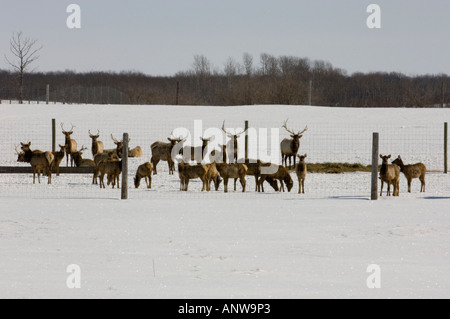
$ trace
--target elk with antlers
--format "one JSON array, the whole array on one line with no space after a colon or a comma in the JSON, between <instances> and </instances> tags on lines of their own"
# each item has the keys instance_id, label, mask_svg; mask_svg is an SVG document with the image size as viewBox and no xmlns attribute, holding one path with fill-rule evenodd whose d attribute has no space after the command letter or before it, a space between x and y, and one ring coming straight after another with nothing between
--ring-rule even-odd
<instances>
[{"instance_id":1,"label":"elk with antlers","mask_svg":"<svg viewBox=\"0 0 450 319\"><path fill-rule=\"evenodd\" d=\"M128 157L134 158L135 157L141 157L144 155L140 146L138 146L133 149L128 149ZM111 136L111 137L113 141L116 145L116 152L120 159L122 157L123 149L123 140L119 141L113 137L112 133ZM130 142L130 139L128 139L128 142Z\"/></svg>"},{"instance_id":2,"label":"elk with antlers","mask_svg":"<svg viewBox=\"0 0 450 319\"><path fill-rule=\"evenodd\" d=\"M187 139L182 137L175 138L172 132L169 138L168 136L169 143L160 142L160 141L156 142L151 145L151 149L152 153L151 162L153 165L153 174L156 175L157 173L156 167L159 161L167 161L169 168L169 174L173 175L175 168L174 161L172 155L173 154L174 156L178 154L183 142ZM177 144L177 147L174 151L173 149Z\"/></svg>"},{"instance_id":3,"label":"elk with antlers","mask_svg":"<svg viewBox=\"0 0 450 319\"><path fill-rule=\"evenodd\" d=\"M222 126L222 130L228 137L232 139L231 143L230 144L231 147L229 147L230 152L229 157L233 156L233 162L231 163L237 163L238 155L238 138L244 133L248 130L248 128L239 132L234 134L230 132L225 129L225 121L224 121Z\"/></svg>"},{"instance_id":4,"label":"elk with antlers","mask_svg":"<svg viewBox=\"0 0 450 319\"><path fill-rule=\"evenodd\" d=\"M291 129L287 128L287 124L288 118L282 126L287 132L291 134L291 139L287 138L283 139L280 145L282 157L282 164L284 161L284 166L287 167L287 160L289 157L289 168L291 165L291 158L294 157L294 168L296 164L296 156L299 150L300 144L300 139L303 135L303 133L307 131L308 127L306 125L305 130L296 132Z\"/></svg>"},{"instance_id":5,"label":"elk with antlers","mask_svg":"<svg viewBox=\"0 0 450 319\"><path fill-rule=\"evenodd\" d=\"M104 149L104 145L103 142L97 140L99 139L100 133L98 129L97 135L95 135L91 134L90 129L88 132L90 137L92 140L92 145L91 147L92 155L95 157L96 154L100 154L103 153Z\"/></svg>"},{"instance_id":6,"label":"elk with antlers","mask_svg":"<svg viewBox=\"0 0 450 319\"><path fill-rule=\"evenodd\" d=\"M32 166L33 172L33 184L35 184L35 176L37 172L38 177L38 181L40 184L40 177L41 171L47 172L48 176L48 184L51 184L51 177L52 175L51 166L54 159L54 155L50 152L32 151L30 148L31 142L26 143L28 144L21 143L21 148L24 153L19 153L16 146L16 152L18 155L18 162L28 162Z\"/></svg>"},{"instance_id":7,"label":"elk with antlers","mask_svg":"<svg viewBox=\"0 0 450 319\"><path fill-rule=\"evenodd\" d=\"M77 150L77 142L73 139L71 139L71 135L73 134L73 128L76 127L72 125L71 129L67 132L64 128L64 124L62 123L60 124L62 131L62 132L65 136L65 149L67 162L67 166L68 166L69 160L69 156L70 154L71 162L71 167L73 167L74 161L73 156L72 158L72 153L75 153Z\"/></svg>"},{"instance_id":8,"label":"elk with antlers","mask_svg":"<svg viewBox=\"0 0 450 319\"><path fill-rule=\"evenodd\" d=\"M96 166L94 161L90 159L83 159L82 157L83 151L87 150L87 148L83 145L81 149L79 151L72 153L76 167L94 167Z\"/></svg>"}]
</instances>

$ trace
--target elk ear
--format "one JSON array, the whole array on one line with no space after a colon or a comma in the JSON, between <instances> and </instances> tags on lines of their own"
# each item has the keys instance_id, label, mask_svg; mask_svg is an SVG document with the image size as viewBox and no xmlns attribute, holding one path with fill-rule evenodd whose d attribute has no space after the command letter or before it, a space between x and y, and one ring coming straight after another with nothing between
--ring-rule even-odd
<instances>
[{"instance_id":1,"label":"elk ear","mask_svg":"<svg viewBox=\"0 0 450 319\"><path fill-rule=\"evenodd\" d=\"M380 154L380 158L383 158L383 156L384 155Z\"/></svg>"},{"instance_id":2,"label":"elk ear","mask_svg":"<svg viewBox=\"0 0 450 319\"><path fill-rule=\"evenodd\" d=\"M307 154L305 153L304 157L307 158Z\"/></svg>"},{"instance_id":3,"label":"elk ear","mask_svg":"<svg viewBox=\"0 0 450 319\"><path fill-rule=\"evenodd\" d=\"M398 159L401 160L401 156L399 154Z\"/></svg>"},{"instance_id":4,"label":"elk ear","mask_svg":"<svg viewBox=\"0 0 450 319\"><path fill-rule=\"evenodd\" d=\"M388 159L391 158L391 155L388 155L387 157Z\"/></svg>"},{"instance_id":5,"label":"elk ear","mask_svg":"<svg viewBox=\"0 0 450 319\"><path fill-rule=\"evenodd\" d=\"M295 136L291 134L292 135L290 135L293 139Z\"/></svg>"}]
</instances>

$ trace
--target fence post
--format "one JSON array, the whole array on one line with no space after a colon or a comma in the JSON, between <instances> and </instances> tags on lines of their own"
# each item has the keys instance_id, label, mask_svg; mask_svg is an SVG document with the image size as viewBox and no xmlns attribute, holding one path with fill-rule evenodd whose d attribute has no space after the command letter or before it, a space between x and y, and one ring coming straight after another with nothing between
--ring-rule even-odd
<instances>
[{"instance_id":1,"label":"fence post","mask_svg":"<svg viewBox=\"0 0 450 319\"><path fill-rule=\"evenodd\" d=\"M444 124L444 173L447 174L448 172L448 161L447 163L448 157L448 152L447 154L448 148L447 150L448 144L448 124L446 121Z\"/></svg>"},{"instance_id":2,"label":"fence post","mask_svg":"<svg viewBox=\"0 0 450 319\"><path fill-rule=\"evenodd\" d=\"M245 163L249 162L248 161L248 134L249 122L247 119L245 122Z\"/></svg>"},{"instance_id":3,"label":"fence post","mask_svg":"<svg viewBox=\"0 0 450 319\"><path fill-rule=\"evenodd\" d=\"M50 86L48 83L46 86L46 102L47 106L49 104L50 94Z\"/></svg>"},{"instance_id":4,"label":"fence post","mask_svg":"<svg viewBox=\"0 0 450 319\"><path fill-rule=\"evenodd\" d=\"M372 157L372 165L371 186L371 200L377 200L378 198L378 170L379 142L379 133L373 133Z\"/></svg>"},{"instance_id":5,"label":"fence post","mask_svg":"<svg viewBox=\"0 0 450 319\"><path fill-rule=\"evenodd\" d=\"M129 137L128 133L124 133L123 136L123 141L122 162L122 182L121 195L121 199L124 200L128 199L128 147Z\"/></svg>"},{"instance_id":6,"label":"fence post","mask_svg":"<svg viewBox=\"0 0 450 319\"><path fill-rule=\"evenodd\" d=\"M52 152L55 152L56 150L56 120L54 119L52 119Z\"/></svg>"}]
</instances>

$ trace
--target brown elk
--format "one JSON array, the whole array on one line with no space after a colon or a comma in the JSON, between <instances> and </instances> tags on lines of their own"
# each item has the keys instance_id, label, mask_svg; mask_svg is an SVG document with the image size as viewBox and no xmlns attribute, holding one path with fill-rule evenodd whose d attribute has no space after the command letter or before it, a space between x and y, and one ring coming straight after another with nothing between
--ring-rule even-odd
<instances>
[{"instance_id":1,"label":"brown elk","mask_svg":"<svg viewBox=\"0 0 450 319\"><path fill-rule=\"evenodd\" d=\"M57 176L60 176L60 165L65 155L65 149L66 149L65 145L60 145L59 143L60 151L52 152L52 153L54 156L54 160L52 163L52 171L55 170Z\"/></svg>"},{"instance_id":2,"label":"brown elk","mask_svg":"<svg viewBox=\"0 0 450 319\"><path fill-rule=\"evenodd\" d=\"M388 161L391 155L386 156L380 155L380 157L382 160L382 164L380 169L380 173L381 187L380 196L382 196L383 189L384 183L387 183L387 196L391 196L390 190L390 186L393 185L393 196L399 196L399 185L400 167L395 164L388 164Z\"/></svg>"},{"instance_id":3,"label":"brown elk","mask_svg":"<svg viewBox=\"0 0 450 319\"><path fill-rule=\"evenodd\" d=\"M298 152L300 145L300 138L304 135L302 134L308 130L308 126L305 127L303 131L298 131L297 133L291 129L287 128L287 124L288 118L282 126L287 132L291 134L291 138L284 138L280 144L282 159L282 164L284 161L284 166L287 167L287 159L289 159L289 168L291 165L291 158L294 157L294 168L296 164L296 156Z\"/></svg>"},{"instance_id":4,"label":"brown elk","mask_svg":"<svg viewBox=\"0 0 450 319\"><path fill-rule=\"evenodd\" d=\"M402 161L400 154L397 159L396 159L391 163L399 166L402 173L403 173L407 180L408 186L408 192L411 193L411 188L412 180L415 178L419 178L419 179L421 183L421 187L420 192L425 192L425 177L427 169L425 164L421 163L406 165Z\"/></svg>"},{"instance_id":5,"label":"brown elk","mask_svg":"<svg viewBox=\"0 0 450 319\"><path fill-rule=\"evenodd\" d=\"M296 155L299 159L299 163L296 168L296 173L298 180L299 185L299 189L298 193L301 194L301 193L305 194L305 187L304 185L307 173L307 165L305 160L307 156L307 154L303 155Z\"/></svg>"},{"instance_id":6,"label":"brown elk","mask_svg":"<svg viewBox=\"0 0 450 319\"><path fill-rule=\"evenodd\" d=\"M74 126L72 125L71 129L67 132L64 128L64 124L62 123L60 124L62 131L62 132L65 136L65 144L66 150L65 148L67 163L66 167L67 165L68 167L69 159L69 155L70 157L71 167L73 167L74 161L72 155L73 152L74 154L77 150L77 142L73 139L70 138L73 133Z\"/></svg>"},{"instance_id":7,"label":"brown elk","mask_svg":"<svg viewBox=\"0 0 450 319\"><path fill-rule=\"evenodd\" d=\"M272 164L275 171L275 173L269 174L261 174L261 176L258 182L261 191L264 192L263 183L269 176L275 180L279 180L280 182L280 190L278 191L285 191L284 186L285 183L288 191L289 192L290 192L293 186L293 181L288 171L284 166Z\"/></svg>"},{"instance_id":8,"label":"brown elk","mask_svg":"<svg viewBox=\"0 0 450 319\"><path fill-rule=\"evenodd\" d=\"M35 177L37 172L38 177L38 181L40 185L40 175L42 171L47 172L48 176L48 184L51 184L51 178L52 174L51 167L54 159L54 155L50 152L32 151L30 148L31 142L26 143L28 144L21 143L21 148L24 153L19 153L16 147L16 151L18 155L18 162L25 162L29 163L32 167L33 171L33 184L35 184Z\"/></svg>"},{"instance_id":9,"label":"brown elk","mask_svg":"<svg viewBox=\"0 0 450 319\"><path fill-rule=\"evenodd\" d=\"M204 165L199 164L197 165L190 165L183 162L178 163L178 169L180 180L180 191L188 191L189 180L199 178L203 184L202 188L202 192L206 190L210 192L209 182L208 184L207 176L208 168Z\"/></svg>"},{"instance_id":10,"label":"brown elk","mask_svg":"<svg viewBox=\"0 0 450 319\"><path fill-rule=\"evenodd\" d=\"M139 188L141 179L144 178L147 185L147 188L151 189L152 177L153 166L151 163L147 162L139 166L137 170L136 175L134 179L135 188Z\"/></svg>"},{"instance_id":11,"label":"brown elk","mask_svg":"<svg viewBox=\"0 0 450 319\"><path fill-rule=\"evenodd\" d=\"M228 137L232 139L229 149L230 155L229 153L230 159L232 155L233 156L233 160L232 163L237 163L238 157L238 149L239 151L238 144L238 138L244 133L248 130L248 128L238 133L233 134L225 129L225 121L224 121L222 126L222 130Z\"/></svg>"},{"instance_id":12,"label":"brown elk","mask_svg":"<svg viewBox=\"0 0 450 319\"><path fill-rule=\"evenodd\" d=\"M133 149L128 148L128 157L132 158L137 157L141 157L144 155L140 146L138 146ZM116 152L119 157L122 158L123 148L123 140L120 141L114 138L112 134L111 133L111 137L113 141L116 145ZM130 141L130 139L128 139L128 144Z\"/></svg>"},{"instance_id":13,"label":"brown elk","mask_svg":"<svg viewBox=\"0 0 450 319\"><path fill-rule=\"evenodd\" d=\"M226 194L228 191L228 181L230 178L235 179L239 179L242 187L242 192L245 192L246 188L246 181L245 177L248 170L248 167L244 164L232 164L220 163L216 163L217 170L218 170L220 175L223 179L224 183L224 190Z\"/></svg>"},{"instance_id":14,"label":"brown elk","mask_svg":"<svg viewBox=\"0 0 450 319\"><path fill-rule=\"evenodd\" d=\"M97 184L97 177L99 177L99 166L100 162L108 160L114 160L118 161L120 160L118 156L115 151L111 151L107 153L106 152L104 153L98 154L94 156L94 165L95 163L93 178L92 184Z\"/></svg>"},{"instance_id":15,"label":"brown elk","mask_svg":"<svg viewBox=\"0 0 450 319\"><path fill-rule=\"evenodd\" d=\"M82 157L83 151L87 150L87 148L83 145L81 149L79 151L72 153L76 167L94 167L96 166L94 161L90 159L83 159Z\"/></svg>"},{"instance_id":16,"label":"brown elk","mask_svg":"<svg viewBox=\"0 0 450 319\"><path fill-rule=\"evenodd\" d=\"M95 154L99 154L103 153L104 149L104 145L103 142L97 140L99 139L100 133L98 129L97 135L95 135L91 134L90 129L88 132L91 139L92 139L92 143L91 150L93 156L97 155Z\"/></svg>"},{"instance_id":17,"label":"brown elk","mask_svg":"<svg viewBox=\"0 0 450 319\"><path fill-rule=\"evenodd\" d=\"M258 181L261 174L261 167L266 167L270 165L270 163L263 163L262 161L258 160L249 160L245 162L245 164L248 168L246 175L255 177L255 192L259 191L260 188L258 184ZM276 181L270 177L267 177L265 181L268 182L275 191L279 191L278 185ZM236 189L236 178L235 180L235 191Z\"/></svg>"},{"instance_id":18,"label":"brown elk","mask_svg":"<svg viewBox=\"0 0 450 319\"><path fill-rule=\"evenodd\" d=\"M211 187L211 182L214 182L215 190L218 191L220 184L222 181L221 177L220 177L215 163L213 163L205 165L207 168L208 169L206 178L209 186L209 190Z\"/></svg>"},{"instance_id":19,"label":"brown elk","mask_svg":"<svg viewBox=\"0 0 450 319\"><path fill-rule=\"evenodd\" d=\"M159 161L167 161L169 168L169 174L172 175L175 169L174 161L172 155L178 154L180 147L176 144L182 144L186 139L181 137L176 138L172 136L173 130L170 137L168 137L169 143L160 142L160 141L156 142L151 145L151 149L152 153L151 162L153 165L153 174L156 175L157 173L156 167ZM177 145L175 150L172 149Z\"/></svg>"},{"instance_id":20,"label":"brown elk","mask_svg":"<svg viewBox=\"0 0 450 319\"><path fill-rule=\"evenodd\" d=\"M122 171L122 161L114 160L107 160L105 161L101 161L98 166L98 168L100 176L100 188L106 188L104 182L104 176L107 175L107 183L108 185L112 184L112 186L114 189L117 181L117 188L120 188L120 175Z\"/></svg>"}]
</instances>

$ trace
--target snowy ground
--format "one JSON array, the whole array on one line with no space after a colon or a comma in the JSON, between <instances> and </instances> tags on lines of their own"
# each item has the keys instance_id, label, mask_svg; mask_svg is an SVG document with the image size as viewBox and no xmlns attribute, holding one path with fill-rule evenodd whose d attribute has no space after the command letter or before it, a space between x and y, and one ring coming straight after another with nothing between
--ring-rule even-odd
<instances>
[{"instance_id":1,"label":"snowy ground","mask_svg":"<svg viewBox=\"0 0 450 319\"><path fill-rule=\"evenodd\" d=\"M53 184L32 185L31 175L0 175L0 298L83 298L186 298L404 298L450 298L450 219L449 215L450 183L448 175L442 174L442 125L450 116L448 109L419 110L411 109L354 109L283 106L214 107L136 106L0 105L0 165L17 165L13 145L31 140L37 148L49 149L50 118L76 126L74 136L80 144L91 145L87 130L100 130L107 148L113 147L109 134L120 136L125 130L130 133L132 145L142 145L145 158L131 160L130 178L136 166L150 158L149 144L156 140L165 140L175 127L192 128L194 120L201 119L204 127L220 127L224 119L228 127L241 126L243 118L258 128L279 128L287 116L291 126L301 131L306 124L310 127L302 140L301 149L313 161L344 161L370 164L371 133L378 130L381 135L381 153L401 154L408 162L423 161L434 171L427 175L427 193L419 194L420 183L415 179L412 194L405 193L406 183L402 176L400 197L369 201L370 174L362 173L332 175L308 174L305 195L299 195L296 180L292 193L278 194L270 190L264 194L255 193L253 177L248 178L248 192L223 194L223 188L218 192L200 193L200 182L191 182L190 193L180 193L177 175L168 176L166 162L158 166L159 174L154 177L152 190L130 188L130 201L119 201L119 190L102 190L90 184L92 177L83 175L65 175L53 178ZM73 264L80 266L81 289L67 288L67 267ZM366 270L370 264L380 265L381 289L368 289L366 281L371 274ZM58 143L63 143L62 134L58 133ZM281 139L288 134L280 131Z\"/></svg>"}]
</instances>

